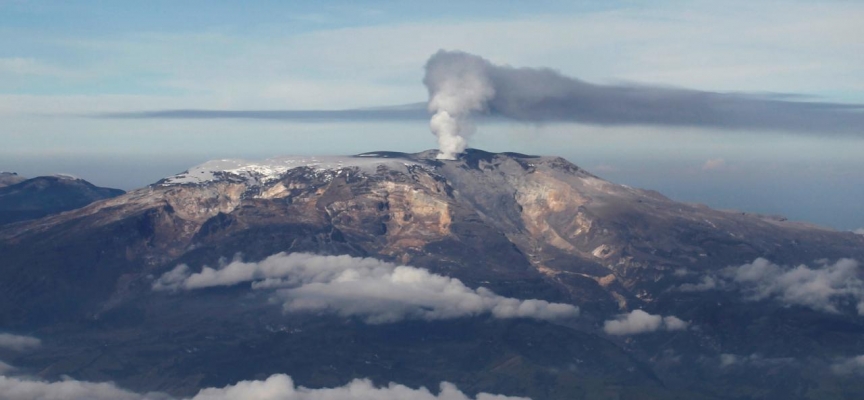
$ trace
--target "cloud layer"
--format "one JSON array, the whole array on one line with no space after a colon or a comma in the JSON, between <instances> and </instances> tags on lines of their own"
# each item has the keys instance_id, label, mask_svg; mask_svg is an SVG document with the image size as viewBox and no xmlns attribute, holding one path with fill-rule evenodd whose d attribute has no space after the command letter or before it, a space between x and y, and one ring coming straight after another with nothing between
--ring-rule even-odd
<instances>
[{"instance_id":1,"label":"cloud layer","mask_svg":"<svg viewBox=\"0 0 864 400\"><path fill-rule=\"evenodd\" d=\"M204 388L190 400L397 400L527 400L526 398L480 393L473 398L466 395L453 384L442 382L437 396L425 388L414 389L398 384L392 383L385 387L377 387L369 380L356 379L344 386L333 388L311 389L295 385L290 376L282 374L271 375L267 380L243 381L221 388ZM122 389L111 383L96 383L72 380L52 382L0 376L0 399L11 400L172 400L170 396L158 393L139 394Z\"/></svg>"},{"instance_id":2,"label":"cloud layer","mask_svg":"<svg viewBox=\"0 0 864 400\"><path fill-rule=\"evenodd\" d=\"M662 330L669 331L683 330L687 328L688 323L674 316L669 316L653 315L641 310L634 310L627 314L622 314L613 320L608 320L604 322L604 330L607 334L621 336L654 332Z\"/></svg>"},{"instance_id":3,"label":"cloud layer","mask_svg":"<svg viewBox=\"0 0 864 400\"><path fill-rule=\"evenodd\" d=\"M160 277L153 284L153 290L191 290L250 282L253 289L269 289L287 312L330 310L338 315L359 317L372 324L388 323L409 319L437 320L473 316L489 313L496 318L529 318L547 320L571 318L578 315L579 309L572 305L533 299L523 300L500 296L485 288L470 289L457 279L434 274L425 269L397 265L370 258L359 258L347 256L325 256L303 253L278 253L259 262L235 261L219 269L206 267L194 274L187 265L180 265Z\"/></svg>"},{"instance_id":4,"label":"cloud layer","mask_svg":"<svg viewBox=\"0 0 864 400\"><path fill-rule=\"evenodd\" d=\"M39 339L31 337L4 333L0 333L0 349L10 349L16 351L26 351L40 346L41 342Z\"/></svg>"},{"instance_id":5,"label":"cloud layer","mask_svg":"<svg viewBox=\"0 0 864 400\"><path fill-rule=\"evenodd\" d=\"M864 282L861 278L859 264L855 259L841 259L832 265L823 260L815 269L802 264L795 267L787 267L775 264L764 258L758 258L751 263L725 268L719 273L702 276L699 283L686 283L678 286L677 291L694 292L718 289L741 291L747 300L755 301L771 299L786 305L795 305L807 307L819 311L839 314L841 304L851 300L856 306L859 315L864 315Z\"/></svg>"},{"instance_id":6,"label":"cloud layer","mask_svg":"<svg viewBox=\"0 0 864 400\"><path fill-rule=\"evenodd\" d=\"M864 355L860 355L847 358L843 358L836 361L831 365L831 370L835 373L843 375L848 374L864 374Z\"/></svg>"}]
</instances>

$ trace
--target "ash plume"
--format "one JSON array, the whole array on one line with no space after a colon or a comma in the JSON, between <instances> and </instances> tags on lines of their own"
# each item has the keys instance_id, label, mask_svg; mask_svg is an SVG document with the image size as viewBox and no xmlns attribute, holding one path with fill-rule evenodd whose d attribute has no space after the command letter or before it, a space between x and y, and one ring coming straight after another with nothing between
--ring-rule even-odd
<instances>
[{"instance_id":1,"label":"ash plume","mask_svg":"<svg viewBox=\"0 0 864 400\"><path fill-rule=\"evenodd\" d=\"M467 139L474 131L474 127L469 118L472 113L486 111L487 104L496 94L489 77L488 71L492 64L484 59L464 53L440 51L427 61L424 82L429 92L428 110L433 114L430 120L430 128L438 139L440 151L439 159L454 159L467 148Z\"/></svg>"},{"instance_id":2,"label":"ash plume","mask_svg":"<svg viewBox=\"0 0 864 400\"><path fill-rule=\"evenodd\" d=\"M567 76L549 68L517 68L494 64L479 56L463 52L440 50L427 61L424 81L429 93L428 109L433 115L430 122L431 130L438 138L442 158L451 159L466 148L468 138L474 131L470 118L476 113L534 123L553 122L572 122L601 125L650 125L762 131L777 131L824 135L831 134L864 136L864 105L805 101L789 101L797 96L715 92L634 84L603 85L591 83Z\"/></svg>"}]
</instances>

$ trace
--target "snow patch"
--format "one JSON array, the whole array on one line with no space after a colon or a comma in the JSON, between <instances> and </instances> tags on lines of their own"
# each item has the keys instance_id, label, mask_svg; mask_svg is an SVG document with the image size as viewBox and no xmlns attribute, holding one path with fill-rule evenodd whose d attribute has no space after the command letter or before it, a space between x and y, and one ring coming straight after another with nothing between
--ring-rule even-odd
<instances>
[{"instance_id":1,"label":"snow patch","mask_svg":"<svg viewBox=\"0 0 864 400\"><path fill-rule=\"evenodd\" d=\"M260 161L254 161L238 159L226 159L209 161L174 176L163 179L158 184L164 186L187 184L198 184L229 179L234 179L242 181L251 186L265 185L281 178L289 171L298 168L313 168L316 172L333 171L340 171L346 168L357 168L363 173L375 173L378 167L382 165L392 170L407 172L407 167L420 164L409 160L380 157L376 154L365 154L361 156L289 156L273 158Z\"/></svg>"}]
</instances>

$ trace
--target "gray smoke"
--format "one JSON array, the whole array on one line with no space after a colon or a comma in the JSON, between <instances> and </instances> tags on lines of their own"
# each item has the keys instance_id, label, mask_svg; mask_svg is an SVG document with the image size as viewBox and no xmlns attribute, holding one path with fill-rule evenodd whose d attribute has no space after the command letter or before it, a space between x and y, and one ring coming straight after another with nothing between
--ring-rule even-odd
<instances>
[{"instance_id":1,"label":"gray smoke","mask_svg":"<svg viewBox=\"0 0 864 400\"><path fill-rule=\"evenodd\" d=\"M544 68L517 68L494 64L479 56L463 52L440 50L427 61L424 82L429 92L428 110L433 114L430 124L432 131L438 138L442 158L452 158L466 149L468 136L474 131L471 121L472 114L485 114L529 122L574 122L602 125L647 125L831 134L864 135L864 105L799 101L788 101L789 96L724 93L632 84L618 85L600 85L565 76L555 70Z\"/></svg>"}]
</instances>

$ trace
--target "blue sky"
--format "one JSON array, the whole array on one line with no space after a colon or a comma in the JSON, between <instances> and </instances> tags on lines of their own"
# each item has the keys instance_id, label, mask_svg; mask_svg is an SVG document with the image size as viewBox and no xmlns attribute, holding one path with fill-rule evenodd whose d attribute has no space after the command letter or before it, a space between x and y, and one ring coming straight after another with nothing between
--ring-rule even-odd
<instances>
[{"instance_id":1,"label":"blue sky","mask_svg":"<svg viewBox=\"0 0 864 400\"><path fill-rule=\"evenodd\" d=\"M595 83L641 83L724 92L786 93L817 101L864 103L864 3L853 1L730 1L582 2L466 1L422 2L150 1L0 1L0 169L31 175L66 171L102 184L129 188L141 186L205 160L218 157L259 158L283 154L352 153L385 149L417 151L434 147L436 142L423 121L313 123L243 120L120 120L93 117L99 113L178 109L250 110L333 109L422 102L428 97L422 81L424 62L438 49L458 49L478 54L499 64L548 68ZM764 213L777 213L842 229L864 227L864 156L862 136L832 137L810 134L728 132L690 128L598 127L574 124L535 125L497 122L482 124L471 146L485 149L561 155L609 180L659 190L677 199Z\"/></svg>"}]
</instances>

